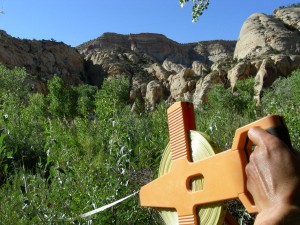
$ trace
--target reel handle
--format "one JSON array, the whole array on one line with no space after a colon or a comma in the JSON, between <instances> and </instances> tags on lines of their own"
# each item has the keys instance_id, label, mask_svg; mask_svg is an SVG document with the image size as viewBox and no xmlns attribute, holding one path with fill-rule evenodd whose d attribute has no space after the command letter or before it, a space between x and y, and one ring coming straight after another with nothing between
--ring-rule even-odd
<instances>
[{"instance_id":1,"label":"reel handle","mask_svg":"<svg viewBox=\"0 0 300 225\"><path fill-rule=\"evenodd\" d=\"M289 148L292 152L293 150L288 130L283 117L278 115L270 115L251 123L247 125L236 130L235 135L233 141L232 150L238 150L242 159L243 169L249 161L249 157L253 150L252 149L253 145L252 141L248 137L248 132L250 128L255 127L259 127L263 129L282 140ZM245 193L239 194L239 198L249 213L254 213L258 211L255 205L252 197L250 193L248 192L246 187L244 187ZM247 178L244 170L244 178ZM246 180L244 180L244 185L246 185Z\"/></svg>"}]
</instances>

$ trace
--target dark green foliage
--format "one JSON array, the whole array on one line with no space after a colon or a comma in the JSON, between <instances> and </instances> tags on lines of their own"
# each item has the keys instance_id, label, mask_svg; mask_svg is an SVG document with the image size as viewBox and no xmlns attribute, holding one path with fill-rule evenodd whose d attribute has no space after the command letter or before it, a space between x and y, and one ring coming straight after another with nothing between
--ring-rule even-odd
<instances>
[{"instance_id":1,"label":"dark green foliage","mask_svg":"<svg viewBox=\"0 0 300 225\"><path fill-rule=\"evenodd\" d=\"M1 111L0 128L3 135L0 138L0 195L1 203L0 212L0 224L162 224L155 210L141 208L138 203L138 195L108 210L84 219L74 219L79 215L119 199L136 191L143 185L156 177L161 155L168 141L167 117L166 113L167 105L162 102L154 112L132 113L129 103L129 80L125 78L105 80L100 89L86 85L75 87L66 87L57 75L49 83L49 94L45 96L40 94L31 94L21 88L27 74L21 69L10 70L0 66L0 72L7 74L1 77L4 81L1 90ZM290 130L294 146L299 147L299 97L300 76L298 71L288 78L279 80L264 94L262 108L257 108L253 99L253 79L237 82L237 94L233 95L230 90L218 85L212 87L205 105L201 109L196 110L197 130L207 132L223 151L230 148L235 129L269 113L278 113L284 115ZM66 222L71 218L75 220Z\"/></svg>"},{"instance_id":2,"label":"dark green foliage","mask_svg":"<svg viewBox=\"0 0 300 225\"><path fill-rule=\"evenodd\" d=\"M64 85L63 80L59 77L55 75L48 83L49 95L48 93L49 105L49 113L54 117L60 117L73 118L76 114L77 106L76 108L77 103L77 99L78 97L76 92L73 88L67 87Z\"/></svg>"},{"instance_id":3,"label":"dark green foliage","mask_svg":"<svg viewBox=\"0 0 300 225\"><path fill-rule=\"evenodd\" d=\"M19 105L10 104L4 109L8 116L8 118L4 121L5 123L4 128L7 133L6 142L7 147L15 150L15 159L19 163L23 162L27 166L34 167L38 160L45 157L43 148L45 141L45 137L44 133L45 129L44 125L46 122L44 100L42 95L36 94L28 95L28 102L27 107L19 101Z\"/></svg>"},{"instance_id":4,"label":"dark green foliage","mask_svg":"<svg viewBox=\"0 0 300 225\"><path fill-rule=\"evenodd\" d=\"M290 4L286 6L280 6L279 9L287 8L291 8L300 7L300 3L292 3L294 4Z\"/></svg>"},{"instance_id":5,"label":"dark green foliage","mask_svg":"<svg viewBox=\"0 0 300 225\"><path fill-rule=\"evenodd\" d=\"M225 89L221 84L216 84L213 88L208 94L208 98L207 103L204 107L210 110L216 110L216 111L220 109L224 110L228 112L239 114L249 114L251 117L255 109L255 103L253 99L254 93L254 88L253 90L254 83L254 79L251 78L243 81L238 81L236 85L237 90L233 94L230 88Z\"/></svg>"},{"instance_id":6,"label":"dark green foliage","mask_svg":"<svg viewBox=\"0 0 300 225\"><path fill-rule=\"evenodd\" d=\"M118 113L117 109L122 110L127 104L128 106L129 86L130 88L129 80L123 77L119 79L105 80L104 81L101 89L96 95L96 100L95 102L96 108L95 112L98 118L102 120L108 120Z\"/></svg>"},{"instance_id":7,"label":"dark green foliage","mask_svg":"<svg viewBox=\"0 0 300 225\"><path fill-rule=\"evenodd\" d=\"M159 159L167 140L165 113L166 107L162 105L158 111L141 116L131 112L128 102L129 92L129 83L126 78L107 80L103 83L101 90L85 85L77 87L65 87L62 81L57 75L49 83L49 94L45 96L38 94L28 94L25 105L20 98L17 106L14 99L5 102L3 109L9 116L1 122L1 126L6 134L3 145L5 152L0 154L0 169L5 167L9 174L0 173L6 178L0 189L1 203L7 207L0 207L0 224L30 224L34 223L47 224L64 224L68 218L73 218L85 212L109 203L136 191L145 183L154 177L153 169L158 167ZM74 220L73 224L87 224L90 220L95 224L131 224L133 220L138 224L143 224L147 221L159 220L154 210L142 209L138 204L138 197L135 196L124 203L104 212L86 219ZM9 153L14 155L10 167L6 166ZM17 216L13 216L12 211L17 212Z\"/></svg>"},{"instance_id":8,"label":"dark green foliage","mask_svg":"<svg viewBox=\"0 0 300 225\"><path fill-rule=\"evenodd\" d=\"M95 95L97 91L97 87L83 84L77 87L74 87L73 89L77 95L77 113L85 117L89 116L89 113L93 112L95 104L94 105Z\"/></svg>"},{"instance_id":9,"label":"dark green foliage","mask_svg":"<svg viewBox=\"0 0 300 225\"><path fill-rule=\"evenodd\" d=\"M7 135L5 139L5 144L9 152L14 152L14 163L26 162L29 167L33 167L37 161L43 154L43 125L41 125L39 119L45 120L44 115L37 116L39 112L34 110L42 106L38 102L37 98L35 99L31 94L27 94L29 89L25 82L27 75L24 69L17 68L10 70L0 65L1 100L1 117L0 124L2 132Z\"/></svg>"},{"instance_id":10,"label":"dark green foliage","mask_svg":"<svg viewBox=\"0 0 300 225\"><path fill-rule=\"evenodd\" d=\"M6 175L8 170L9 162L12 156L13 156L13 152L9 152L3 142L3 140L5 136L6 135L2 134L0 136L0 184L2 183Z\"/></svg>"}]
</instances>

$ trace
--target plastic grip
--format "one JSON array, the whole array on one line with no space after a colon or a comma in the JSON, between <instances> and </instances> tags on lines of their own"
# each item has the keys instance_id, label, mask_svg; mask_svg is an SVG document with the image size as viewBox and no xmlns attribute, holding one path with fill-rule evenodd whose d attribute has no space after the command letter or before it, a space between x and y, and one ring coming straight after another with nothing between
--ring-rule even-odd
<instances>
[{"instance_id":1,"label":"plastic grip","mask_svg":"<svg viewBox=\"0 0 300 225\"><path fill-rule=\"evenodd\" d=\"M238 150L241 158L242 163L244 168L249 161L249 157L252 152L253 143L251 141L248 137L248 132L250 128L255 127L259 127L263 129L282 140L288 146L291 151L293 151L289 134L288 129L283 118L278 115L270 115L247 125L236 130L235 136L233 141L232 150ZM244 181L245 189L244 187L245 192L240 194L239 198L249 213L254 213L258 211L254 203L253 199L251 195L247 190L246 185L246 176L244 170Z\"/></svg>"},{"instance_id":2,"label":"plastic grip","mask_svg":"<svg viewBox=\"0 0 300 225\"><path fill-rule=\"evenodd\" d=\"M281 116L282 122L283 120L283 125L281 126L274 127L267 129L267 133L268 132L273 135L277 137L283 141L288 147L290 150L294 152L294 150L292 146L290 138L288 129L285 124L284 121L284 120Z\"/></svg>"},{"instance_id":3,"label":"plastic grip","mask_svg":"<svg viewBox=\"0 0 300 225\"><path fill-rule=\"evenodd\" d=\"M172 164L171 170L167 173L144 186L140 190L140 205L157 208L171 208L177 211L179 224L197 224L196 207L210 203L239 198L249 213L254 213L258 211L246 186L247 180L245 172L245 168L249 160L253 145L248 136L249 129L253 127L259 127L280 138L293 152L288 130L282 117L277 115L270 115L247 125L236 130L231 149L222 152L215 155L196 162L191 162L190 149L190 141L188 131L195 129L194 112L192 103L182 102L177 102L168 109L168 121L169 127ZM194 192L189 189L188 185L190 178L200 175L204 178L203 190Z\"/></svg>"}]
</instances>

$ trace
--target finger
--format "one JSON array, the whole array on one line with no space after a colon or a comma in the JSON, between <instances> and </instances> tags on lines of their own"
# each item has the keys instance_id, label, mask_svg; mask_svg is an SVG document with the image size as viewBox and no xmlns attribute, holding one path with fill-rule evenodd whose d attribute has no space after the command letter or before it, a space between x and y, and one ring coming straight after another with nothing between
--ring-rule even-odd
<instances>
[{"instance_id":1,"label":"finger","mask_svg":"<svg viewBox=\"0 0 300 225\"><path fill-rule=\"evenodd\" d=\"M255 146L256 145L260 145L262 144L265 137L270 135L269 133L261 128L257 127L253 127L251 128L250 128L248 132L248 136Z\"/></svg>"},{"instance_id":2,"label":"finger","mask_svg":"<svg viewBox=\"0 0 300 225\"><path fill-rule=\"evenodd\" d=\"M269 133L265 130L259 127L253 127L249 129L248 134L249 139L253 142L254 146L255 145L260 147L257 149L262 149L276 151L279 149L285 149L289 151L290 151L287 145L281 140L273 135Z\"/></svg>"},{"instance_id":3,"label":"finger","mask_svg":"<svg viewBox=\"0 0 300 225\"><path fill-rule=\"evenodd\" d=\"M259 194L260 194L263 189L259 183L260 179L258 176L257 169L253 163L248 163L245 168L245 170L247 178L246 187L252 196L258 211L261 211L260 202L260 201L258 200L256 200L261 198Z\"/></svg>"}]
</instances>

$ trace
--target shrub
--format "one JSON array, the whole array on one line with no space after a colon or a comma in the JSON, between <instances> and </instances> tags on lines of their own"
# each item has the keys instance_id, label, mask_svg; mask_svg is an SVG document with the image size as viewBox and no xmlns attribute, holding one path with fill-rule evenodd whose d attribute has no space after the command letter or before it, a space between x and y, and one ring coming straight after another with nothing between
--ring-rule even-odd
<instances>
[{"instance_id":1,"label":"shrub","mask_svg":"<svg viewBox=\"0 0 300 225\"><path fill-rule=\"evenodd\" d=\"M0 64L0 97L2 101L4 100L7 95L9 95L13 94L21 98L27 95L29 89L28 85L25 84L25 80L28 76L26 72L23 68L19 68L17 67L13 69L9 69L4 66Z\"/></svg>"},{"instance_id":2,"label":"shrub","mask_svg":"<svg viewBox=\"0 0 300 225\"><path fill-rule=\"evenodd\" d=\"M76 110L79 115L86 117L93 112L95 108L95 103L94 105L95 99L95 95L97 91L97 87L96 86L86 85L84 84L77 87L73 87L73 89L77 96L77 110ZM74 107L73 105L73 109L74 111Z\"/></svg>"},{"instance_id":3,"label":"shrub","mask_svg":"<svg viewBox=\"0 0 300 225\"><path fill-rule=\"evenodd\" d=\"M207 133L217 144L222 150L226 150L230 148L235 130L240 127L249 123L256 119L255 101L253 99L254 92L253 88L254 82L253 78L240 81L237 82L237 93L232 93L230 89L225 88L221 85L217 84L212 87L207 96L207 100L202 109L196 111L196 119L197 129Z\"/></svg>"},{"instance_id":4,"label":"shrub","mask_svg":"<svg viewBox=\"0 0 300 225\"><path fill-rule=\"evenodd\" d=\"M287 126L288 126L292 142L294 144L294 148L300 149L300 120L299 116L300 110L300 101L299 103L300 95L300 70L295 70L289 77L277 79L270 88L265 91L262 100L262 106L264 114L278 114L284 116Z\"/></svg>"},{"instance_id":5,"label":"shrub","mask_svg":"<svg viewBox=\"0 0 300 225\"><path fill-rule=\"evenodd\" d=\"M58 76L49 81L49 95L34 94L15 92L7 85L5 91L1 92L1 112L7 116L0 118L0 127L5 136L0 136L0 181L0 194L1 204L6 206L0 208L0 224L161 224L159 217L155 210L139 207L137 195L110 209L86 218L78 219L78 215L117 200L138 190L143 185L156 177L162 153L168 141L167 104L161 103L154 112L135 113L130 111L129 98L130 85L127 78L105 80L100 90L90 86L66 87ZM299 120L297 116L299 112L299 92L300 78L298 70L290 77L276 81L272 87L264 92L261 109L256 108L253 99L253 79L237 82L238 94L234 95L229 90L216 84L209 93L208 102L199 110L195 110L197 130L206 132L219 146L221 150L230 149L235 129L269 113L283 114L289 127L294 145L299 147ZM0 68L8 73L17 73L4 68Z\"/></svg>"},{"instance_id":6,"label":"shrub","mask_svg":"<svg viewBox=\"0 0 300 225\"><path fill-rule=\"evenodd\" d=\"M59 76L55 75L52 79L48 81L48 86L49 92L48 96L49 104L49 109L48 109L52 116L56 117L56 118L60 117L61 118L65 117L68 118L72 118L77 114L76 109L77 97L76 93L72 88L68 87L65 86L63 81Z\"/></svg>"}]
</instances>

